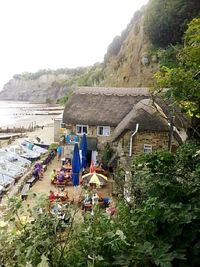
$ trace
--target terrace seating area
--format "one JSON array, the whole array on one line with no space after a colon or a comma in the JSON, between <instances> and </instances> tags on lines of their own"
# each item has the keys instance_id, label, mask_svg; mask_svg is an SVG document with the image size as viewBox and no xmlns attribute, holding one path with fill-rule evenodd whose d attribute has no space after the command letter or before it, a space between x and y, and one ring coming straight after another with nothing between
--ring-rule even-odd
<instances>
[{"instance_id":1,"label":"terrace seating area","mask_svg":"<svg viewBox=\"0 0 200 267\"><path fill-rule=\"evenodd\" d=\"M44 156L42 160L35 163L30 177L27 179L21 189L20 193L22 200L23 200L27 199L28 193L30 189L37 181L42 179L44 175L44 173L47 169L51 162L55 157L56 156L56 152L52 150Z\"/></svg>"}]
</instances>

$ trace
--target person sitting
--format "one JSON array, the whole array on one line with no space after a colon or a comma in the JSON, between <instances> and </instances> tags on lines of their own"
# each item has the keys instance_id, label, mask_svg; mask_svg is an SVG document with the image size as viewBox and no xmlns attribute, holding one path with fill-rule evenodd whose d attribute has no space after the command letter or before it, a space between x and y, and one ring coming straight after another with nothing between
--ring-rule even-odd
<instances>
[{"instance_id":1,"label":"person sitting","mask_svg":"<svg viewBox=\"0 0 200 267\"><path fill-rule=\"evenodd\" d=\"M59 195L61 201L64 202L68 201L69 199L68 192L63 190L62 190Z\"/></svg>"},{"instance_id":2,"label":"person sitting","mask_svg":"<svg viewBox=\"0 0 200 267\"><path fill-rule=\"evenodd\" d=\"M40 178L40 169L37 167L36 166L33 170L32 174L38 181Z\"/></svg>"},{"instance_id":3,"label":"person sitting","mask_svg":"<svg viewBox=\"0 0 200 267\"><path fill-rule=\"evenodd\" d=\"M60 204L56 203L54 203L51 208L50 213L53 215L58 216L62 209L62 206Z\"/></svg>"},{"instance_id":4,"label":"person sitting","mask_svg":"<svg viewBox=\"0 0 200 267\"><path fill-rule=\"evenodd\" d=\"M103 200L104 208L105 208L109 207L110 199L109 197L104 197L102 198Z\"/></svg>"},{"instance_id":5,"label":"person sitting","mask_svg":"<svg viewBox=\"0 0 200 267\"><path fill-rule=\"evenodd\" d=\"M52 184L55 180L57 176L56 170L55 169L53 170L52 171L50 175L51 182Z\"/></svg>"},{"instance_id":6,"label":"person sitting","mask_svg":"<svg viewBox=\"0 0 200 267\"><path fill-rule=\"evenodd\" d=\"M41 162L36 162L34 166L34 169L37 169L39 174L39 177L40 179L44 177L43 176L44 172L43 167Z\"/></svg>"},{"instance_id":7,"label":"person sitting","mask_svg":"<svg viewBox=\"0 0 200 267\"><path fill-rule=\"evenodd\" d=\"M116 208L111 206L106 208L106 213L111 216L115 215L116 211Z\"/></svg>"},{"instance_id":8,"label":"person sitting","mask_svg":"<svg viewBox=\"0 0 200 267\"><path fill-rule=\"evenodd\" d=\"M68 160L66 163L66 167L72 168L71 167L71 162Z\"/></svg>"},{"instance_id":9,"label":"person sitting","mask_svg":"<svg viewBox=\"0 0 200 267\"><path fill-rule=\"evenodd\" d=\"M99 197L98 201L101 208L105 208L109 207L110 201L111 200L107 197L103 197L102 194L99 193L98 196Z\"/></svg>"},{"instance_id":10,"label":"person sitting","mask_svg":"<svg viewBox=\"0 0 200 267\"><path fill-rule=\"evenodd\" d=\"M51 189L50 191L49 200L50 202L54 202L56 199L56 197L53 191Z\"/></svg>"},{"instance_id":11,"label":"person sitting","mask_svg":"<svg viewBox=\"0 0 200 267\"><path fill-rule=\"evenodd\" d=\"M97 193L93 193L92 198L92 203L93 205L97 203L99 198L98 194Z\"/></svg>"},{"instance_id":12,"label":"person sitting","mask_svg":"<svg viewBox=\"0 0 200 267\"><path fill-rule=\"evenodd\" d=\"M83 212L91 211L92 209L92 198L88 195L87 194L84 200L82 208Z\"/></svg>"},{"instance_id":13,"label":"person sitting","mask_svg":"<svg viewBox=\"0 0 200 267\"><path fill-rule=\"evenodd\" d=\"M64 182L65 177L64 172L61 171L57 177L57 182L62 183Z\"/></svg>"}]
</instances>

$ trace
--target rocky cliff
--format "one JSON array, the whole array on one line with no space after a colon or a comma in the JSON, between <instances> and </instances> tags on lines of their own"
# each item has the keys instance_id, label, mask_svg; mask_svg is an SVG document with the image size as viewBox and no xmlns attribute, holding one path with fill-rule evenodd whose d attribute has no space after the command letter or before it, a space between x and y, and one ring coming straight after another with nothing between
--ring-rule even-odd
<instances>
[{"instance_id":1,"label":"rocky cliff","mask_svg":"<svg viewBox=\"0 0 200 267\"><path fill-rule=\"evenodd\" d=\"M148 38L144 31L144 24L145 8L143 7L140 11L136 12L133 18L125 31L119 37L114 39L112 44L108 48L107 54L105 56L103 74L104 72L104 78L103 85L108 86L132 87L151 86L153 73L158 69L158 59L156 54L150 54L151 47L151 43Z\"/></svg>"},{"instance_id":2,"label":"rocky cliff","mask_svg":"<svg viewBox=\"0 0 200 267\"><path fill-rule=\"evenodd\" d=\"M62 84L68 77L67 75L63 74L56 75L54 74L45 74L36 79L30 79L26 80L21 78L15 78L11 79L7 84L6 83L3 89L0 93L0 99L3 100L14 100L21 101L40 102L44 102L55 101L59 98L63 97L67 93L68 89L67 86L62 85Z\"/></svg>"}]
</instances>

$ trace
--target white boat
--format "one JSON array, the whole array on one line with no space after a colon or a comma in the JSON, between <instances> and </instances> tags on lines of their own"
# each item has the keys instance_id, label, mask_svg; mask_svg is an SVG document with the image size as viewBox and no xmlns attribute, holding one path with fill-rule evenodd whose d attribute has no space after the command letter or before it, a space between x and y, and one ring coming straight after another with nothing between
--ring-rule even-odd
<instances>
[{"instance_id":1,"label":"white boat","mask_svg":"<svg viewBox=\"0 0 200 267\"><path fill-rule=\"evenodd\" d=\"M20 167L23 167L27 169L31 165L31 161L28 160L24 158L19 156L19 155L7 151L5 147L4 149L0 149L0 158L4 159Z\"/></svg>"},{"instance_id":2,"label":"white boat","mask_svg":"<svg viewBox=\"0 0 200 267\"><path fill-rule=\"evenodd\" d=\"M7 175L15 179L16 179L22 176L26 171L26 169L22 167L20 167L6 160L1 158L0 161L0 173Z\"/></svg>"},{"instance_id":3,"label":"white boat","mask_svg":"<svg viewBox=\"0 0 200 267\"><path fill-rule=\"evenodd\" d=\"M7 175L0 172L0 186L2 189L2 191L7 191L10 187L14 185L15 181L16 180L11 177Z\"/></svg>"},{"instance_id":4,"label":"white boat","mask_svg":"<svg viewBox=\"0 0 200 267\"><path fill-rule=\"evenodd\" d=\"M23 140L21 144L23 146L29 149L30 150L35 152L41 155L46 153L47 151L47 149L41 147L36 145L30 141L26 140Z\"/></svg>"},{"instance_id":5,"label":"white boat","mask_svg":"<svg viewBox=\"0 0 200 267\"><path fill-rule=\"evenodd\" d=\"M43 141L38 137L37 137L34 139L26 138L23 140L29 143L31 143L40 147L47 149L49 148L50 144L47 143L49 142L45 142Z\"/></svg>"},{"instance_id":6,"label":"white boat","mask_svg":"<svg viewBox=\"0 0 200 267\"><path fill-rule=\"evenodd\" d=\"M31 161L39 159L40 155L41 154L35 153L37 152L32 151L24 146L20 145L12 145L14 146L7 147L6 151L16 154L21 157L25 158Z\"/></svg>"}]
</instances>

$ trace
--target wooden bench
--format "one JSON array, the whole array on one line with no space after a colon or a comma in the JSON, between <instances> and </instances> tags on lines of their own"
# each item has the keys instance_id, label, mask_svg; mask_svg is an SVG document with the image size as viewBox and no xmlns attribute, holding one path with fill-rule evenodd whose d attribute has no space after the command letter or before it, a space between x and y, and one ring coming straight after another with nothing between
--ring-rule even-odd
<instances>
[{"instance_id":1,"label":"wooden bench","mask_svg":"<svg viewBox=\"0 0 200 267\"><path fill-rule=\"evenodd\" d=\"M30 189L30 184L26 183L23 187L21 191L21 196L22 200L25 200L27 198L29 189Z\"/></svg>"},{"instance_id":2,"label":"wooden bench","mask_svg":"<svg viewBox=\"0 0 200 267\"><path fill-rule=\"evenodd\" d=\"M28 179L26 183L31 185L29 186L32 187L32 186L36 181L37 180L36 177L32 176L32 177Z\"/></svg>"}]
</instances>

